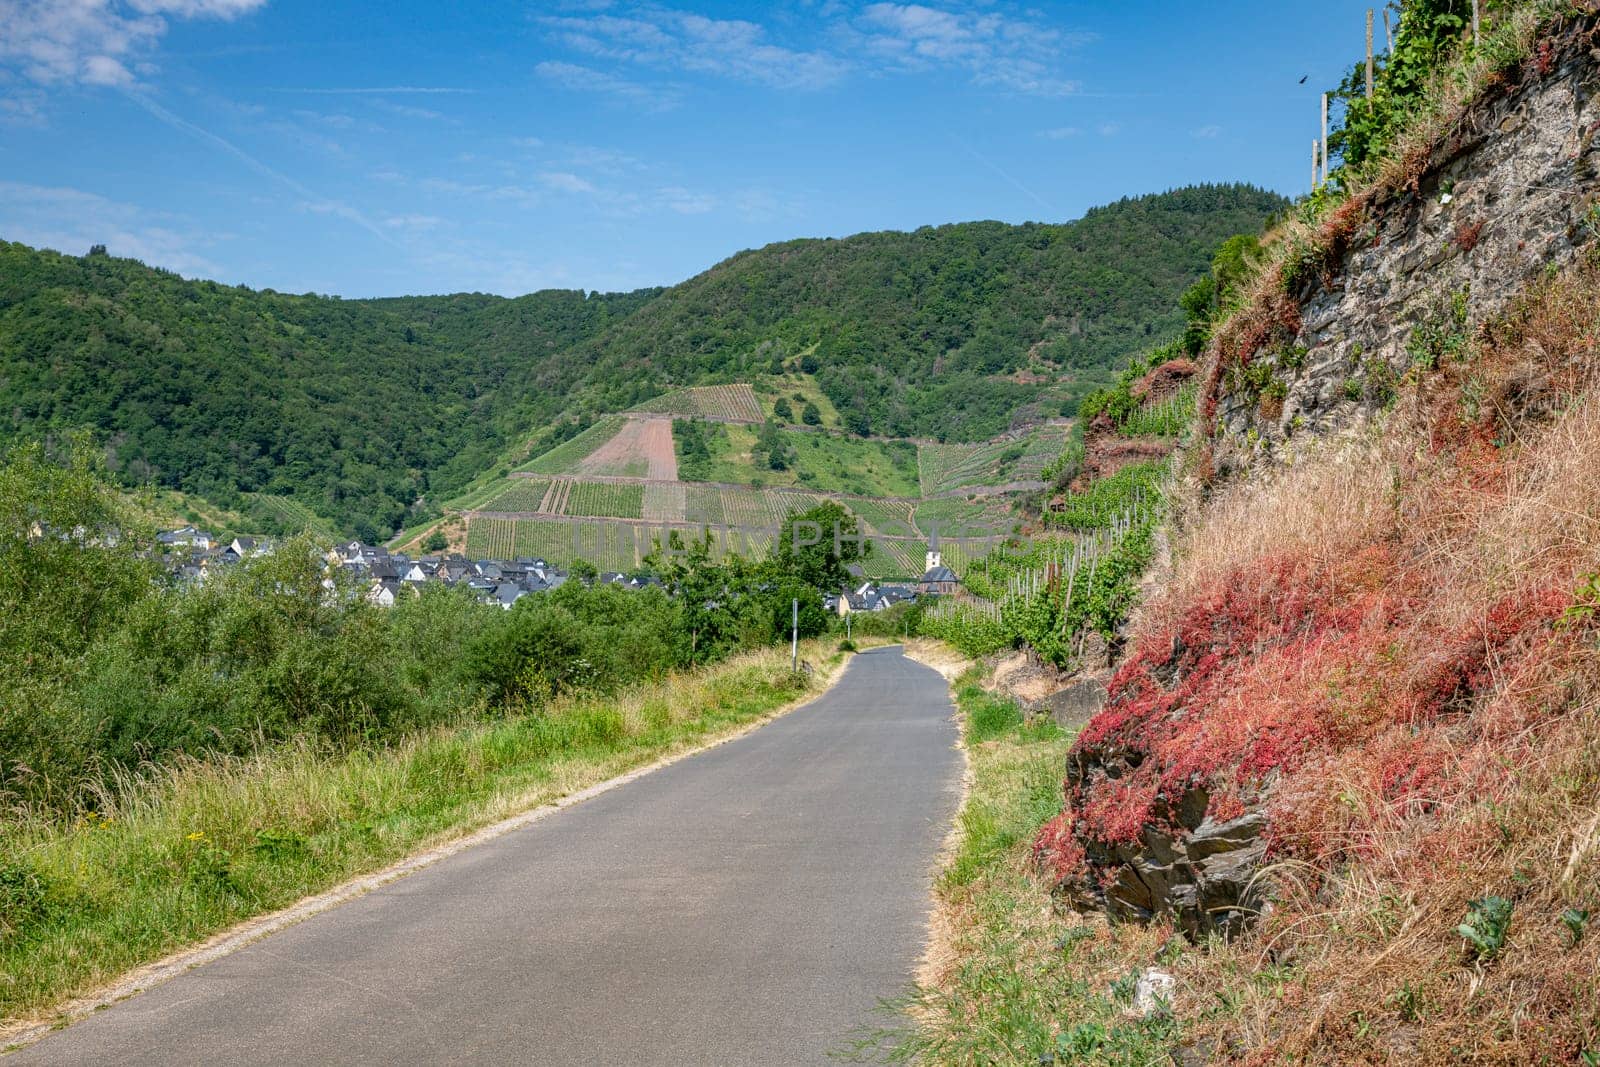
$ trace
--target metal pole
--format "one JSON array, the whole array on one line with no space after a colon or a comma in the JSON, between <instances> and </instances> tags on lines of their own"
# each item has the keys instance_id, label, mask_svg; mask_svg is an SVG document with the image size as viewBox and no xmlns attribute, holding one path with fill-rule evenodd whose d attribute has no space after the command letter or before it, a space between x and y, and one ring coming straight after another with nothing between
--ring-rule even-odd
<instances>
[{"instance_id":1,"label":"metal pole","mask_svg":"<svg viewBox=\"0 0 1600 1067\"><path fill-rule=\"evenodd\" d=\"M792 602L792 671L798 671L798 599L794 598Z\"/></svg>"},{"instance_id":2,"label":"metal pole","mask_svg":"<svg viewBox=\"0 0 1600 1067\"><path fill-rule=\"evenodd\" d=\"M1385 31L1386 47L1387 52L1392 53L1393 49L1393 35L1391 27L1390 14L1388 6L1383 9L1383 18Z\"/></svg>"}]
</instances>

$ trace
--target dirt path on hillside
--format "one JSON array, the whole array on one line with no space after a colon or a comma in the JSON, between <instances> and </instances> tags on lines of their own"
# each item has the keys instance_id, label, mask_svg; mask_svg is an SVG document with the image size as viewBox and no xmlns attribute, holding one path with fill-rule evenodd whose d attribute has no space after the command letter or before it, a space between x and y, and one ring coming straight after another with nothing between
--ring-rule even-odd
<instances>
[{"instance_id":1,"label":"dirt path on hillside","mask_svg":"<svg viewBox=\"0 0 1600 1067\"><path fill-rule=\"evenodd\" d=\"M677 466L670 417L629 417L614 436L581 461L577 470L580 475L640 476L652 481L678 481Z\"/></svg>"}]
</instances>

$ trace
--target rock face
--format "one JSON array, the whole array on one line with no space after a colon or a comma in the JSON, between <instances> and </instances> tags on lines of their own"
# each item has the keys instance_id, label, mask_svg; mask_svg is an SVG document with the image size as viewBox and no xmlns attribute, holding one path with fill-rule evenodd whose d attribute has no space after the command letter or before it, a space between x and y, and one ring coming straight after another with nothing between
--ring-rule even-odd
<instances>
[{"instance_id":1,"label":"rock face","mask_svg":"<svg viewBox=\"0 0 1600 1067\"><path fill-rule=\"evenodd\" d=\"M1145 825L1136 842L1109 844L1091 839L1081 840L1090 877L1057 887L1080 907L1104 910L1113 920L1145 922L1168 917L1190 938L1235 932L1262 908L1263 900L1251 880L1265 853L1266 817L1257 811L1221 822L1208 815L1210 798L1202 788L1192 788L1171 806L1172 826ZM1132 754L1110 747L1086 746L1076 749L1069 760L1066 788L1069 797L1083 794L1082 787L1097 779L1121 777L1129 771Z\"/></svg>"},{"instance_id":2,"label":"rock face","mask_svg":"<svg viewBox=\"0 0 1600 1067\"><path fill-rule=\"evenodd\" d=\"M1325 272L1314 271L1293 296L1301 326L1286 344L1280 338L1249 356L1253 374L1225 374L1218 396L1217 470L1226 473L1291 448L1297 436L1330 434L1349 428L1383 408L1399 380L1416 364L1444 358L1478 324L1506 309L1520 291L1543 272L1570 262L1600 231L1600 142L1600 61L1596 55L1596 22L1592 17L1568 26L1502 88L1468 111L1449 140L1437 145L1414 183L1364 206L1339 258Z\"/></svg>"},{"instance_id":3,"label":"rock face","mask_svg":"<svg viewBox=\"0 0 1600 1067\"><path fill-rule=\"evenodd\" d=\"M1085 678L1041 699L1031 713L1041 716L1048 715L1058 726L1068 730L1078 730L1104 707L1109 695L1105 685L1096 678Z\"/></svg>"}]
</instances>

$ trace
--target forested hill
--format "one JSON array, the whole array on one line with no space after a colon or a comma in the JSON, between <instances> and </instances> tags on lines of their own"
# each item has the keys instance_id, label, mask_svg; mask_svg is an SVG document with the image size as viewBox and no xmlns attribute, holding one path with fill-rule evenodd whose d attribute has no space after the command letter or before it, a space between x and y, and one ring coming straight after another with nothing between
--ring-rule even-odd
<instances>
[{"instance_id":1,"label":"forested hill","mask_svg":"<svg viewBox=\"0 0 1600 1067\"><path fill-rule=\"evenodd\" d=\"M973 438L992 436L1041 389L1006 376L1025 367L1046 379L1109 362L1180 326L1172 309L1182 288L1205 270L1212 248L1232 233L1257 230L1282 199L1247 186L1204 186L1119 202L1064 225L973 223L831 240L794 241L745 252L672 289L608 295L552 290L510 300L478 294L360 301L222 286L98 254L76 257L0 242L0 442L87 427L103 439L123 477L183 489L234 508L255 492L289 497L351 533L377 538L411 519L417 502L442 500L542 427L627 407L672 385L738 380L768 372L784 361L812 371L853 430Z\"/></svg>"},{"instance_id":2,"label":"forested hill","mask_svg":"<svg viewBox=\"0 0 1600 1067\"><path fill-rule=\"evenodd\" d=\"M515 324L516 337L503 337L495 325L480 327L469 309L492 297L439 298L441 326L363 302L228 287L101 255L73 257L0 241L0 446L17 437L87 427L109 444L113 463L130 482L155 481L236 508L244 491L288 495L350 532L385 537L405 518L409 505L436 487L459 486L494 462L526 424L524 409L542 362L630 312L655 294L589 296L577 291L549 291L496 303L498 323Z\"/></svg>"},{"instance_id":3,"label":"forested hill","mask_svg":"<svg viewBox=\"0 0 1600 1067\"><path fill-rule=\"evenodd\" d=\"M609 407L621 408L665 384L737 379L773 369L778 360L801 357L855 432L979 439L1005 430L1010 413L1038 391L1002 377L1030 367L1046 375L1107 365L1182 327L1177 298L1207 267L1218 243L1239 232L1254 232L1287 201L1255 187L1234 184L1198 186L1120 201L1065 224L968 223L826 240L796 240L742 253L683 283L584 345L594 365L587 382Z\"/></svg>"}]
</instances>

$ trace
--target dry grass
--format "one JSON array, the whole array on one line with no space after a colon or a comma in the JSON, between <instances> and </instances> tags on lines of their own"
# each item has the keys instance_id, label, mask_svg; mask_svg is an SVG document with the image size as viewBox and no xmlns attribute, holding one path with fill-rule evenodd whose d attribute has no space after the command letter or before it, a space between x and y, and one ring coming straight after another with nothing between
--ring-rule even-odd
<instances>
[{"instance_id":1,"label":"dry grass","mask_svg":"<svg viewBox=\"0 0 1600 1067\"><path fill-rule=\"evenodd\" d=\"M1581 914L1600 916L1600 625L1600 595L1585 588L1600 566L1600 268L1590 261L1542 287L1467 353L1410 388L1383 432L1300 457L1294 466L1224 490L1193 516L1176 544L1173 582L1139 622L1133 645L1162 655L1178 626L1224 591L1231 611L1244 604L1248 633L1226 649L1217 686L1197 687L1179 722L1154 723L1153 763L1216 755L1217 795L1235 791L1264 805L1273 818L1274 864L1262 875L1276 903L1252 932L1233 943L1185 953L1176 966L1185 1040L1216 1061L1319 1063L1583 1062L1600 1052L1600 929L1587 933ZM1473 900L1494 895L1513 905L1504 949L1479 959L1457 932ZM1267 745L1287 731L1305 745Z\"/></svg>"}]
</instances>

